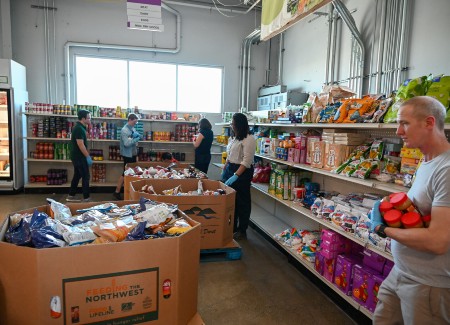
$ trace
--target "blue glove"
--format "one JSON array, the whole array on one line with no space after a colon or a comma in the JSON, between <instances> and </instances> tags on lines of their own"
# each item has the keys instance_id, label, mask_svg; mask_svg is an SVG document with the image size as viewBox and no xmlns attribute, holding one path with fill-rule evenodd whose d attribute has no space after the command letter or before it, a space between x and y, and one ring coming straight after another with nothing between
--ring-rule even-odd
<instances>
[{"instance_id":1,"label":"blue glove","mask_svg":"<svg viewBox=\"0 0 450 325\"><path fill-rule=\"evenodd\" d=\"M225 170L224 168L221 174L221 180L223 181L225 177Z\"/></svg>"},{"instance_id":2,"label":"blue glove","mask_svg":"<svg viewBox=\"0 0 450 325\"><path fill-rule=\"evenodd\" d=\"M136 143L139 142L140 138L139 140L139 137L135 138L133 138L132 141L132 143Z\"/></svg>"},{"instance_id":3,"label":"blue glove","mask_svg":"<svg viewBox=\"0 0 450 325\"><path fill-rule=\"evenodd\" d=\"M372 210L369 215L369 217L371 221L371 225L370 230L373 232L375 232L375 228L379 225L384 224L380 211L379 212L380 201L376 201L374 205Z\"/></svg>"},{"instance_id":4,"label":"blue glove","mask_svg":"<svg viewBox=\"0 0 450 325\"><path fill-rule=\"evenodd\" d=\"M93 162L92 158L90 157L92 156L90 156L86 157L86 158L88 166L92 166Z\"/></svg>"},{"instance_id":5,"label":"blue glove","mask_svg":"<svg viewBox=\"0 0 450 325\"><path fill-rule=\"evenodd\" d=\"M139 133L138 132L134 132L132 135L133 139L140 139L141 137Z\"/></svg>"},{"instance_id":6,"label":"blue glove","mask_svg":"<svg viewBox=\"0 0 450 325\"><path fill-rule=\"evenodd\" d=\"M230 186L238 179L238 176L234 174L232 174L234 175L230 177L225 183L225 185Z\"/></svg>"}]
</instances>

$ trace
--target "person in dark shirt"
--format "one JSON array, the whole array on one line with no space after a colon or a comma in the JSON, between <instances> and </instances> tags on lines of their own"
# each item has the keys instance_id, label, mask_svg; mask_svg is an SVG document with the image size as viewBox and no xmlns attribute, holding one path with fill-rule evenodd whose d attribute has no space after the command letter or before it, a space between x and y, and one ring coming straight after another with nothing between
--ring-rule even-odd
<instances>
[{"instance_id":1,"label":"person in dark shirt","mask_svg":"<svg viewBox=\"0 0 450 325\"><path fill-rule=\"evenodd\" d=\"M211 123L205 118L202 118L199 122L199 132L196 136L195 140L193 142L195 149L195 167L206 174L211 160L211 155L210 151L213 140L213 136L212 127Z\"/></svg>"},{"instance_id":2,"label":"person in dark shirt","mask_svg":"<svg viewBox=\"0 0 450 325\"><path fill-rule=\"evenodd\" d=\"M90 112L86 110L78 110L78 120L75 126L73 127L71 136L70 147L71 158L74 168L74 174L71 183L69 194L66 199L68 202L81 201L75 197L78 185L80 179L82 179L83 202L87 202L91 201L90 196L89 182L90 178L89 168L93 162L87 149L87 140L86 131L87 125L91 123L91 119Z\"/></svg>"}]
</instances>

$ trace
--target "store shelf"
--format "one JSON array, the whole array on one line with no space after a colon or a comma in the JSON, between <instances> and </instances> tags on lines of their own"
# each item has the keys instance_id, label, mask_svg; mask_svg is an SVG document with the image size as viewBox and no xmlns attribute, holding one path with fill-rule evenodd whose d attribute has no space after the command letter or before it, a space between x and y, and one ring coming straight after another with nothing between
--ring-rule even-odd
<instances>
[{"instance_id":1,"label":"store shelf","mask_svg":"<svg viewBox=\"0 0 450 325\"><path fill-rule=\"evenodd\" d=\"M268 156L259 154L255 154L255 156L271 161L289 166L300 169L313 172L319 174L338 179L344 180L348 182L357 184L372 188L378 189L392 193L401 192L408 192L409 188L395 184L391 183L384 183L376 180L368 179L361 179L333 173L329 171L317 168L311 167L310 165L294 163L278 159Z\"/></svg>"},{"instance_id":2,"label":"store shelf","mask_svg":"<svg viewBox=\"0 0 450 325\"><path fill-rule=\"evenodd\" d=\"M381 250L369 244L369 242L363 240L357 237L350 233L346 232L333 224L323 219L316 218L311 212L310 210L303 207L293 201L280 199L273 195L268 193L268 184L256 183L252 183L252 187L258 190L269 197L282 204L286 206L308 218L324 226L361 245L370 249L391 260L393 260L392 255L387 252Z\"/></svg>"},{"instance_id":3,"label":"store shelf","mask_svg":"<svg viewBox=\"0 0 450 325\"><path fill-rule=\"evenodd\" d=\"M213 163L212 165L221 169L223 169L224 165L225 164L217 163Z\"/></svg>"},{"instance_id":4,"label":"store shelf","mask_svg":"<svg viewBox=\"0 0 450 325\"><path fill-rule=\"evenodd\" d=\"M198 124L198 121L173 120L151 119L139 119L139 121L146 122L170 123L181 123ZM73 118L77 118L77 116L75 115L56 114L38 113L23 113L27 116L46 117L62 117ZM120 120L127 121L127 118L117 117L103 117L99 116L97 117L91 117L92 120L99 120L97 119L106 120Z\"/></svg>"},{"instance_id":5,"label":"store shelf","mask_svg":"<svg viewBox=\"0 0 450 325\"><path fill-rule=\"evenodd\" d=\"M221 143L215 142L211 144L213 145L225 148L228 146L226 145Z\"/></svg>"},{"instance_id":6,"label":"store shelf","mask_svg":"<svg viewBox=\"0 0 450 325\"><path fill-rule=\"evenodd\" d=\"M9 138L7 137L0 137L0 141L9 141Z\"/></svg>"},{"instance_id":7,"label":"store shelf","mask_svg":"<svg viewBox=\"0 0 450 325\"><path fill-rule=\"evenodd\" d=\"M251 221L263 231L268 235L273 238L275 234L282 232L286 229L291 228L289 225L285 224L280 221L274 216L269 213L257 205L252 205L252 210ZM279 245L281 247L319 279L357 310L359 310L360 306L358 303L349 296L346 295L340 290L318 273L315 269L313 263L305 260L300 256L296 253L295 249L290 249L292 248L286 246L281 243L277 242ZM367 316L371 317L370 315Z\"/></svg>"},{"instance_id":8,"label":"store shelf","mask_svg":"<svg viewBox=\"0 0 450 325\"><path fill-rule=\"evenodd\" d=\"M325 129L323 128L344 129L397 129L398 125L397 123L334 123L272 123L267 123L249 122L249 126L257 126L278 127L301 128L318 128ZM230 126L230 123L220 122L222 123L215 123L216 126ZM450 123L445 123L445 130L450 130Z\"/></svg>"},{"instance_id":9,"label":"store shelf","mask_svg":"<svg viewBox=\"0 0 450 325\"><path fill-rule=\"evenodd\" d=\"M27 158L24 160L31 162L58 163L70 163L73 161L69 160L65 160L45 159L39 159L31 158ZM94 164L98 163L107 164L123 164L123 161L121 160L104 160L100 161L94 160L93 162Z\"/></svg>"},{"instance_id":10,"label":"store shelf","mask_svg":"<svg viewBox=\"0 0 450 325\"><path fill-rule=\"evenodd\" d=\"M28 189L37 188L70 188L70 181L66 183L61 185L46 185L48 184L42 182L30 183L25 184L24 187ZM118 183L109 182L99 183L101 182L90 182L90 187L116 187Z\"/></svg>"}]
</instances>

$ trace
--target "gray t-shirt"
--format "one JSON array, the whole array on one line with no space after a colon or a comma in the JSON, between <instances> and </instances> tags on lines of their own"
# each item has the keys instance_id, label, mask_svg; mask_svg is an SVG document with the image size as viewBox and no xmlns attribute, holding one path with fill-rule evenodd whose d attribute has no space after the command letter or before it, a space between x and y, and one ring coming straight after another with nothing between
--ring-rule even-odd
<instances>
[{"instance_id":1,"label":"gray t-shirt","mask_svg":"<svg viewBox=\"0 0 450 325\"><path fill-rule=\"evenodd\" d=\"M407 195L424 216L431 214L431 207L450 207L450 150L427 162L423 162L418 169L414 183ZM401 273L417 282L434 287L441 287L450 288L450 251L442 255L437 255L412 249L392 239L391 247L395 263L395 265ZM450 214L444 217L450 218Z\"/></svg>"}]
</instances>

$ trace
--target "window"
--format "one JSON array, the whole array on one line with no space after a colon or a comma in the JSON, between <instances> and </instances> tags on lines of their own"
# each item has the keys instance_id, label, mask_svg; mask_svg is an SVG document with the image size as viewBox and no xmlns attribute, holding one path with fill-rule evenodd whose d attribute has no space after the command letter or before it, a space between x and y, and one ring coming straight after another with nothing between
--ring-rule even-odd
<instances>
[{"instance_id":1,"label":"window","mask_svg":"<svg viewBox=\"0 0 450 325\"><path fill-rule=\"evenodd\" d=\"M75 66L76 74L76 100L77 104L96 105L107 107L132 107L137 106L143 110L194 112L221 113L222 109L223 67L211 67L136 61L119 59L99 58L80 56L76 56Z\"/></svg>"}]
</instances>

